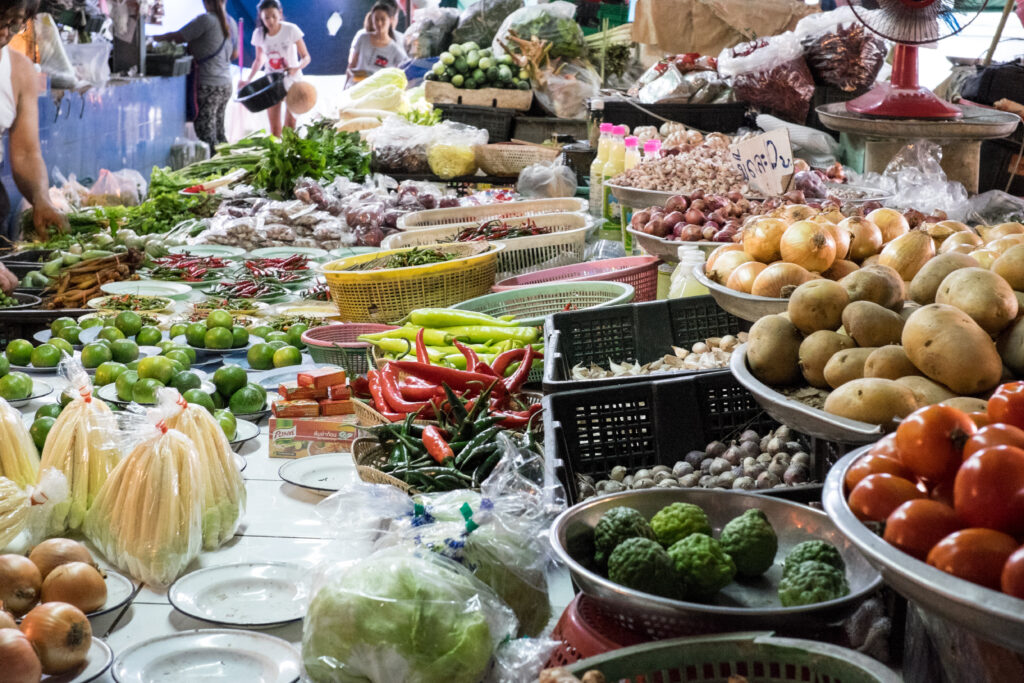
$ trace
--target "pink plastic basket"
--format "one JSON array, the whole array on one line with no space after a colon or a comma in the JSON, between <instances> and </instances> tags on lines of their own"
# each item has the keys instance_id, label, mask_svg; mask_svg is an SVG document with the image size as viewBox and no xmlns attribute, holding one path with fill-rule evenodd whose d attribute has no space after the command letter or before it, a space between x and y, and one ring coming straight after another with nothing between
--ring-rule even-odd
<instances>
[{"instance_id":1,"label":"pink plastic basket","mask_svg":"<svg viewBox=\"0 0 1024 683\"><path fill-rule=\"evenodd\" d=\"M358 341L357 337L364 334L371 334L393 330L396 326L370 323L337 323L309 329L301 335L301 341L307 345L307 350L314 361L318 363L329 363L342 366L351 377L365 374L371 366L370 355L370 343Z\"/></svg>"},{"instance_id":2,"label":"pink plastic basket","mask_svg":"<svg viewBox=\"0 0 1024 683\"><path fill-rule=\"evenodd\" d=\"M654 256L634 256L589 262L541 270L501 280L491 288L493 292L501 292L526 286L559 281L613 281L632 285L635 290L634 302L651 301L656 300L659 259Z\"/></svg>"}]
</instances>

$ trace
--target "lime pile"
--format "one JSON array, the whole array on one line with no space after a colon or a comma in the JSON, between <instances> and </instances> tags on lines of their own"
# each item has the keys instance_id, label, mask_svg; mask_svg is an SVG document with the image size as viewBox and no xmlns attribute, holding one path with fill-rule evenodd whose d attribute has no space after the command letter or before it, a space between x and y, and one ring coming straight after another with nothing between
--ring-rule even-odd
<instances>
[{"instance_id":1,"label":"lime pile","mask_svg":"<svg viewBox=\"0 0 1024 683\"><path fill-rule=\"evenodd\" d=\"M254 370L265 370L302 364L302 356L301 352L306 346L301 340L301 336L309 327L303 323L298 323L290 326L287 331L276 331L268 326L257 326L250 329L250 334L265 341L253 345L247 352L247 361Z\"/></svg>"},{"instance_id":2,"label":"lime pile","mask_svg":"<svg viewBox=\"0 0 1024 683\"><path fill-rule=\"evenodd\" d=\"M447 51L441 53L439 60L427 75L427 79L450 83L457 88L471 89L484 88L496 88L530 90L529 73L524 69L520 69L510 56L495 57L491 48L481 49L475 41L461 44L452 44Z\"/></svg>"},{"instance_id":3,"label":"lime pile","mask_svg":"<svg viewBox=\"0 0 1024 683\"><path fill-rule=\"evenodd\" d=\"M212 397L217 408L226 408L233 414L249 414L262 411L266 405L267 393L265 389L256 383L249 382L247 374L242 367L232 364L226 364L218 369L214 374L212 380L216 390Z\"/></svg>"},{"instance_id":4,"label":"lime pile","mask_svg":"<svg viewBox=\"0 0 1024 683\"><path fill-rule=\"evenodd\" d=\"M62 317L52 321L50 329L52 337L48 344L58 339L63 340L72 345L81 345L81 332L91 327L102 327L96 341L133 340L136 345L157 345L163 338L163 334L156 325L146 324L146 319L132 311L123 311L116 316L105 318L96 317L78 321L68 317Z\"/></svg>"},{"instance_id":5,"label":"lime pile","mask_svg":"<svg viewBox=\"0 0 1024 683\"><path fill-rule=\"evenodd\" d=\"M172 338L178 334L184 334L187 344L194 348L217 350L224 350L242 348L249 344L249 333L243 326L235 325L231 314L227 311L219 309L210 312L205 320L185 325L180 323L171 327Z\"/></svg>"}]
</instances>

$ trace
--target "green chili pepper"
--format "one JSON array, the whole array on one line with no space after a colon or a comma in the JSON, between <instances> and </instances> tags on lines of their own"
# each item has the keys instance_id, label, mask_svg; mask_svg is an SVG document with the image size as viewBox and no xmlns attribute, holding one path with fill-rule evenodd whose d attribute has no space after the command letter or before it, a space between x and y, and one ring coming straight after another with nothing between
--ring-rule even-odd
<instances>
[{"instance_id":1,"label":"green chili pepper","mask_svg":"<svg viewBox=\"0 0 1024 683\"><path fill-rule=\"evenodd\" d=\"M417 325L430 328L446 328L456 326L494 326L503 327L508 326L515 327L517 323L476 312L453 309L433 308L423 308L412 311L410 315L411 322Z\"/></svg>"},{"instance_id":2,"label":"green chili pepper","mask_svg":"<svg viewBox=\"0 0 1024 683\"><path fill-rule=\"evenodd\" d=\"M506 340L513 340L531 344L537 341L541 335L536 327L500 326L454 326L446 329L448 333L462 340L467 339L472 342L480 343L491 342L500 342Z\"/></svg>"}]
</instances>

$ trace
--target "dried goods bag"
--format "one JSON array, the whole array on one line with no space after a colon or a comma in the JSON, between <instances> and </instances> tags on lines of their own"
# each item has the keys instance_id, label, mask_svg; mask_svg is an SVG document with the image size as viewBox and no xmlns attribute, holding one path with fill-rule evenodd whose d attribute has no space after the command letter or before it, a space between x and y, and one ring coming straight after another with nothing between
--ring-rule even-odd
<instances>
[{"instance_id":1,"label":"dried goods bag","mask_svg":"<svg viewBox=\"0 0 1024 683\"><path fill-rule=\"evenodd\" d=\"M884 63L887 52L885 41L868 30L864 24L855 17L850 7L842 7L830 12L809 15L799 22L794 31L805 50L805 59L812 75L817 83L834 87L851 94L861 94L871 88Z\"/></svg>"},{"instance_id":2,"label":"dried goods bag","mask_svg":"<svg viewBox=\"0 0 1024 683\"><path fill-rule=\"evenodd\" d=\"M718 59L719 73L730 78L736 98L794 123L803 124L806 120L815 88L814 82L803 55L803 49L795 35L791 31L770 38L756 40L723 50Z\"/></svg>"},{"instance_id":3,"label":"dried goods bag","mask_svg":"<svg viewBox=\"0 0 1024 683\"><path fill-rule=\"evenodd\" d=\"M373 151L373 171L388 173L423 174L429 173L428 150L436 135L434 127L413 124L400 117L388 117L379 127L368 132L366 138Z\"/></svg>"}]
</instances>

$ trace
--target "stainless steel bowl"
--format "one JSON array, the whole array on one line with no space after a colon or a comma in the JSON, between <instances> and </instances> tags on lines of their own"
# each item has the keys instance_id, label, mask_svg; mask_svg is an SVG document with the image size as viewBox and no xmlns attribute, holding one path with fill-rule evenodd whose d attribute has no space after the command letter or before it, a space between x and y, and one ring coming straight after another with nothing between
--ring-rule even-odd
<instances>
[{"instance_id":1,"label":"stainless steel bowl","mask_svg":"<svg viewBox=\"0 0 1024 683\"><path fill-rule=\"evenodd\" d=\"M702 267L694 270L694 275L698 282L707 288L718 305L724 310L743 320L754 322L764 316L782 313L786 311L788 306L788 299L757 296L733 290L710 279Z\"/></svg>"},{"instance_id":2,"label":"stainless steel bowl","mask_svg":"<svg viewBox=\"0 0 1024 683\"><path fill-rule=\"evenodd\" d=\"M809 621L830 622L848 615L864 598L881 585L882 578L825 514L800 504L750 493L699 489L649 489L608 495L587 500L568 509L556 519L550 532L551 542L559 559L567 565L575 582L583 592L642 622L649 632L659 630L650 623L670 626L672 631L728 630L781 627L792 624L806 629ZM661 508L676 502L697 504L706 512L716 536L727 522L751 508L759 508L766 514L779 539L776 561L764 576L754 580L736 581L719 593L711 604L674 600L626 588L610 581L595 570L593 563L593 529L602 515L611 508L622 506L634 507L649 520ZM842 553L851 592L845 597L808 606L782 607L778 602L777 589L785 556L798 543L819 538L832 544Z\"/></svg>"},{"instance_id":3,"label":"stainless steel bowl","mask_svg":"<svg viewBox=\"0 0 1024 683\"><path fill-rule=\"evenodd\" d=\"M645 209L654 206L663 206L671 196L682 194L688 194L689 191L685 192L665 191L650 190L605 183L605 186L611 190L614 197L622 204L631 208Z\"/></svg>"},{"instance_id":4,"label":"stainless steel bowl","mask_svg":"<svg viewBox=\"0 0 1024 683\"><path fill-rule=\"evenodd\" d=\"M838 529L863 555L867 562L879 570L886 583L906 598L916 603L922 608L950 622L974 632L981 638L1024 654L1024 601L943 572L899 550L871 531L855 517L847 504L843 489L846 472L870 447L864 447L847 454L833 466L827 477L823 492L824 508Z\"/></svg>"},{"instance_id":5,"label":"stainless steel bowl","mask_svg":"<svg viewBox=\"0 0 1024 683\"><path fill-rule=\"evenodd\" d=\"M678 249L682 246L696 246L704 252L705 257L717 248L726 244L710 241L691 241L671 240L654 236L632 228L627 228L627 232L631 234L638 245L648 254L659 257L664 261L677 264L679 260Z\"/></svg>"}]
</instances>

